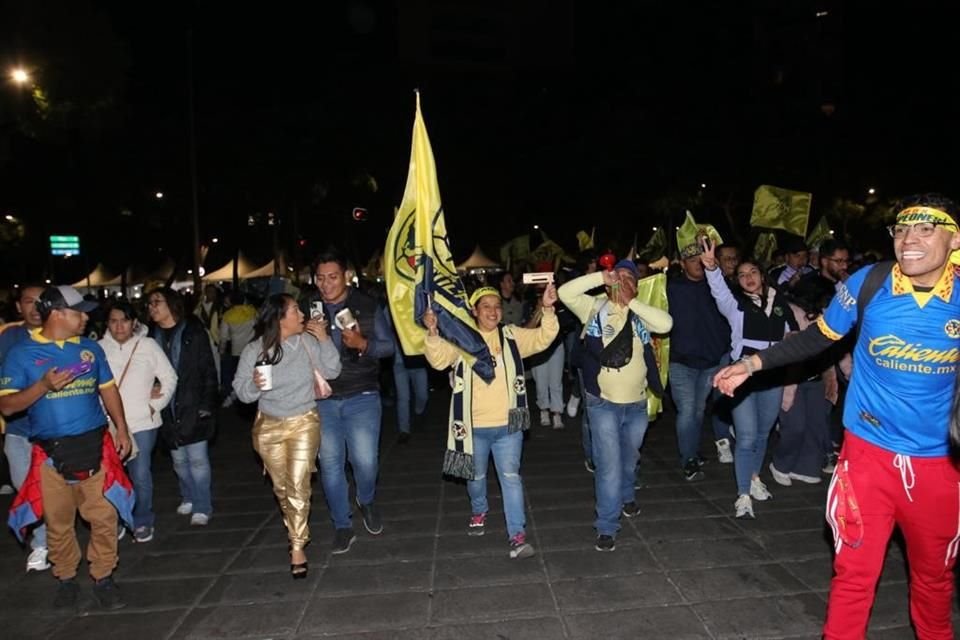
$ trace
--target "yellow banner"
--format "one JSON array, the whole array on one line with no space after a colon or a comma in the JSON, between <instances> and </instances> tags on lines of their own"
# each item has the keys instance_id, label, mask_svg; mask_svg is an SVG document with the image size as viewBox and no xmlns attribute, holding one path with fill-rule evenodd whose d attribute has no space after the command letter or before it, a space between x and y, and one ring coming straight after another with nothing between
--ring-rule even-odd
<instances>
[{"instance_id":1,"label":"yellow banner","mask_svg":"<svg viewBox=\"0 0 960 640\"><path fill-rule=\"evenodd\" d=\"M709 238L718 245L723 243L722 238L713 225L705 224L698 224L695 220L691 212L687 211L684 223L676 232L678 250L682 253L684 249L690 245L698 244L700 238L705 236Z\"/></svg>"},{"instance_id":2,"label":"yellow banner","mask_svg":"<svg viewBox=\"0 0 960 640\"><path fill-rule=\"evenodd\" d=\"M781 229L805 239L812 200L812 193L794 191L768 185L761 185L755 192L753 209L750 224L757 227Z\"/></svg>"},{"instance_id":3,"label":"yellow banner","mask_svg":"<svg viewBox=\"0 0 960 640\"><path fill-rule=\"evenodd\" d=\"M773 255L777 248L777 241L774 232L763 232L758 236L754 246L754 258L758 261L761 266L765 268L770 266L773 260Z\"/></svg>"},{"instance_id":4,"label":"yellow banner","mask_svg":"<svg viewBox=\"0 0 960 640\"><path fill-rule=\"evenodd\" d=\"M589 249L594 249L595 226L589 235L583 230L577 232L576 236L578 243L579 251L582 252Z\"/></svg>"},{"instance_id":5,"label":"yellow banner","mask_svg":"<svg viewBox=\"0 0 960 640\"><path fill-rule=\"evenodd\" d=\"M666 290L666 273L659 273L638 281L637 290L637 300L659 309L669 311ZM668 335L652 335L652 346L657 362L661 384L666 389L668 376L670 341ZM663 411L663 398L648 388L648 415L651 420Z\"/></svg>"},{"instance_id":6,"label":"yellow banner","mask_svg":"<svg viewBox=\"0 0 960 640\"><path fill-rule=\"evenodd\" d=\"M822 216L817 224L813 228L808 235L806 239L806 243L809 249L819 249L820 245L825 241L833 238L826 216Z\"/></svg>"}]
</instances>

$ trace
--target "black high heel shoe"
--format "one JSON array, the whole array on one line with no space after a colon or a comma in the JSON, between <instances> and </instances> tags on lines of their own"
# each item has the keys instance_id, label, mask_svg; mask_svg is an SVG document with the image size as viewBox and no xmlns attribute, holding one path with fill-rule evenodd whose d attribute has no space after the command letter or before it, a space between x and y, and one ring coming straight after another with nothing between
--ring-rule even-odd
<instances>
[{"instance_id":1,"label":"black high heel shoe","mask_svg":"<svg viewBox=\"0 0 960 640\"><path fill-rule=\"evenodd\" d=\"M294 580L301 579L305 579L308 574L308 562L304 562L299 564L291 564L291 575Z\"/></svg>"}]
</instances>

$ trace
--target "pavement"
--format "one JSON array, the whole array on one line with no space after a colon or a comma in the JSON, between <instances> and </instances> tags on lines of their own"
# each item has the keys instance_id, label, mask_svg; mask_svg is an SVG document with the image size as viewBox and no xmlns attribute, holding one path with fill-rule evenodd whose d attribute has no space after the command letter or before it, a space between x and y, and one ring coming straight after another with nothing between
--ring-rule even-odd
<instances>
[{"instance_id":1,"label":"pavement","mask_svg":"<svg viewBox=\"0 0 960 640\"><path fill-rule=\"evenodd\" d=\"M441 477L448 395L434 391L426 419L406 445L397 444L393 409L384 408L378 502L385 524L382 536L368 535L355 515L358 540L347 554L331 556L332 529L319 482L314 483L309 579L291 581L285 532L268 482L250 445L251 414L234 408L222 412L219 435L212 449L215 512L207 528L194 527L174 512L179 500L169 456L158 452L155 462L156 539L137 545L128 536L120 542L120 564L114 575L129 606L115 613L98 610L85 578L80 612L62 615L51 608L56 585L49 572L24 574L25 552L11 535L0 536L0 635L5 638L91 639L131 637L140 640L213 638L403 640L662 638L819 638L831 572L831 547L822 514L826 484L780 487L762 473L775 498L755 505L756 521L733 519L735 488L732 465L718 464L712 443L704 439L705 480L686 483L677 468L673 417L667 413L651 425L643 450L637 497L643 512L623 524L614 553L594 550L593 476L584 468L578 419L566 419L566 430L533 427L526 440L521 470L526 488L528 539L537 549L535 558L510 560L496 475L489 473L491 509L485 537L466 536L470 508L464 485ZM870 639L910 638L905 566L899 544L890 546L871 621Z\"/></svg>"}]
</instances>

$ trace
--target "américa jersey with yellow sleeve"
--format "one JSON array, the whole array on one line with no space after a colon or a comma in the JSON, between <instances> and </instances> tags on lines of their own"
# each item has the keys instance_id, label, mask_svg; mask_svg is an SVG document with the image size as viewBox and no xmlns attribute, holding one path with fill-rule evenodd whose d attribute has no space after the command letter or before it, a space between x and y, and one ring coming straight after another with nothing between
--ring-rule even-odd
<instances>
[{"instance_id":1,"label":"am\u00e9rica jersey with yellow sleeve","mask_svg":"<svg viewBox=\"0 0 960 640\"><path fill-rule=\"evenodd\" d=\"M44 337L39 328L30 332L30 338L17 344L8 352L0 378L0 394L5 395L25 390L41 379L48 370L55 367L59 370L74 366L81 372L68 385L59 391L50 391L28 408L31 441L81 434L106 424L107 420L99 399L99 389L115 384L114 379L103 350L96 342L85 337L76 337L61 341L52 341Z\"/></svg>"},{"instance_id":2,"label":"am\u00e9rica jersey with yellow sleeve","mask_svg":"<svg viewBox=\"0 0 960 640\"><path fill-rule=\"evenodd\" d=\"M960 276L950 264L930 291L917 291L896 264L864 310L858 310L857 299L869 269L857 271L842 285L818 322L821 333L836 341L855 327L859 313L863 313L859 336L853 352L854 366L843 415L844 426L854 434L886 450L917 457L934 457L948 455L950 414L960 352Z\"/></svg>"}]
</instances>

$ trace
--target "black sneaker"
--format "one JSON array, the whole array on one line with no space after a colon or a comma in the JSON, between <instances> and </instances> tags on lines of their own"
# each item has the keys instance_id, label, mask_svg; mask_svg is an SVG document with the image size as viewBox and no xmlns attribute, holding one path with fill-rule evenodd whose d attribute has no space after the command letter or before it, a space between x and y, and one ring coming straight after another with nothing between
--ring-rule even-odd
<instances>
[{"instance_id":1,"label":"black sneaker","mask_svg":"<svg viewBox=\"0 0 960 640\"><path fill-rule=\"evenodd\" d=\"M630 501L632 502L625 503L622 508L622 513L624 517L631 518L636 517L641 512L640 508L635 501Z\"/></svg>"},{"instance_id":2,"label":"black sneaker","mask_svg":"<svg viewBox=\"0 0 960 640\"><path fill-rule=\"evenodd\" d=\"M696 481L701 480L706 476L702 470L697 458L691 458L684 464L683 471L683 476L686 481Z\"/></svg>"},{"instance_id":3,"label":"black sneaker","mask_svg":"<svg viewBox=\"0 0 960 640\"><path fill-rule=\"evenodd\" d=\"M364 526L367 531L372 535L380 535L383 531L383 526L378 512L374 504L362 505L358 499L356 503L361 513Z\"/></svg>"},{"instance_id":4,"label":"black sneaker","mask_svg":"<svg viewBox=\"0 0 960 640\"><path fill-rule=\"evenodd\" d=\"M75 578L60 580L57 592L53 605L57 609L67 608L75 608L79 597L80 588Z\"/></svg>"},{"instance_id":5,"label":"black sneaker","mask_svg":"<svg viewBox=\"0 0 960 640\"><path fill-rule=\"evenodd\" d=\"M334 539L332 545L332 554L342 554L348 552L356 539L356 536L352 528L347 528L345 529L336 529Z\"/></svg>"},{"instance_id":6,"label":"black sneaker","mask_svg":"<svg viewBox=\"0 0 960 640\"><path fill-rule=\"evenodd\" d=\"M94 595L102 608L110 610L115 610L123 608L127 605L123 600L119 589L110 575L95 582L93 588Z\"/></svg>"},{"instance_id":7,"label":"black sneaker","mask_svg":"<svg viewBox=\"0 0 960 640\"><path fill-rule=\"evenodd\" d=\"M610 552L615 550L615 538L608 535L599 535L596 540L595 549L602 552Z\"/></svg>"},{"instance_id":8,"label":"black sneaker","mask_svg":"<svg viewBox=\"0 0 960 640\"><path fill-rule=\"evenodd\" d=\"M401 432L398 437L398 444L403 445L408 444L411 436L409 432Z\"/></svg>"}]
</instances>

